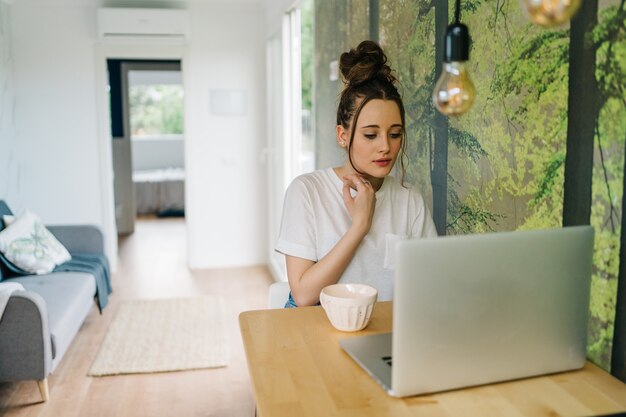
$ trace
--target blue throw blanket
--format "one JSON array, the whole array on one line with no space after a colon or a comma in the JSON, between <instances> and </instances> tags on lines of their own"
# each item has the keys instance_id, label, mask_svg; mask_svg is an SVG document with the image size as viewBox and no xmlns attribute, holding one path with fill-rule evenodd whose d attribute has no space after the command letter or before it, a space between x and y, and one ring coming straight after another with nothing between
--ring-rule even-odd
<instances>
[{"instance_id":1,"label":"blue throw blanket","mask_svg":"<svg viewBox=\"0 0 626 417\"><path fill-rule=\"evenodd\" d=\"M108 303L108 297L112 292L109 264L107 258L103 255L88 253L71 253L72 259L64 263L57 266L53 271L76 272L85 272L94 275L96 282L96 295L98 307L101 313Z\"/></svg>"}]
</instances>

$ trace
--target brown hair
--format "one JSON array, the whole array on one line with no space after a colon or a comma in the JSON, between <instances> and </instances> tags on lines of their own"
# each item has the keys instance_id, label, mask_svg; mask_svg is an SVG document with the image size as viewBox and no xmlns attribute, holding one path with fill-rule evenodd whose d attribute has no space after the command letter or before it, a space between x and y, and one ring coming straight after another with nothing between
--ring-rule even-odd
<instances>
[{"instance_id":1,"label":"brown hair","mask_svg":"<svg viewBox=\"0 0 626 417\"><path fill-rule=\"evenodd\" d=\"M405 127L405 111L401 96L396 87L397 80L387 62L387 58L380 46L373 41L367 40L362 42L355 48L341 54L339 64L344 87L341 93L337 110L337 125L342 125L346 130L350 130L351 124L355 125L363 107L371 100L376 99L390 100L396 102L400 111L402 126ZM400 160L401 164L401 183L403 184L405 175L406 137L405 129L403 128ZM355 130L351 129L348 147L348 153L349 161L353 169L362 174L354 165L352 160L351 151Z\"/></svg>"}]
</instances>

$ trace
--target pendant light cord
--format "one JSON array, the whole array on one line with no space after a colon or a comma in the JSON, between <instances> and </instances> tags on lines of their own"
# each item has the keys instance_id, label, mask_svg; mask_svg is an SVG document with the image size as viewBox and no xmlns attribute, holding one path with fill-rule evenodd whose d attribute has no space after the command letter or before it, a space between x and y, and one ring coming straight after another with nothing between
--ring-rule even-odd
<instances>
[{"instance_id":1,"label":"pendant light cord","mask_svg":"<svg viewBox=\"0 0 626 417\"><path fill-rule=\"evenodd\" d=\"M460 23L460 0L456 0L455 7L455 23L458 24Z\"/></svg>"}]
</instances>

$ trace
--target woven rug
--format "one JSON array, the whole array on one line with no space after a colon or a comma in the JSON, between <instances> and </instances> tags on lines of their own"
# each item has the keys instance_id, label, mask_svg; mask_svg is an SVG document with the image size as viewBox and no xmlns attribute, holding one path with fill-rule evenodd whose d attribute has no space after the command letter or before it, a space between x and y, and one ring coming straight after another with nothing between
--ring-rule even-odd
<instances>
[{"instance_id":1,"label":"woven rug","mask_svg":"<svg viewBox=\"0 0 626 417\"><path fill-rule=\"evenodd\" d=\"M223 307L221 298L212 296L195 298L124 301L119 307L108 330L103 343L88 373L91 376L98 376L122 374L163 372L227 366L229 359L227 331L223 321Z\"/></svg>"}]
</instances>

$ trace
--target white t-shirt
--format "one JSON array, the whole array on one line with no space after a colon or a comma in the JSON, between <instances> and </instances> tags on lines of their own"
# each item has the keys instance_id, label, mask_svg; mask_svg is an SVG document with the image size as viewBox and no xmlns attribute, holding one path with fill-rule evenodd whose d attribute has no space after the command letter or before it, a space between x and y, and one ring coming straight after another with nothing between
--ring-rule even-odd
<instances>
[{"instance_id":1,"label":"white t-shirt","mask_svg":"<svg viewBox=\"0 0 626 417\"><path fill-rule=\"evenodd\" d=\"M436 229L428 210L420 193L412 187L404 188L396 178L387 175L381 187L376 193L376 204L371 228L339 281L345 283L364 283L379 289L378 300L392 300L393 294L393 270L395 266L395 246L398 241L409 238L436 237ZM286 192L281 225L276 250L281 253L310 260L317 262L329 252L350 227L351 218L343 200L343 183L332 168L328 168L299 176L291 183Z\"/></svg>"}]
</instances>

